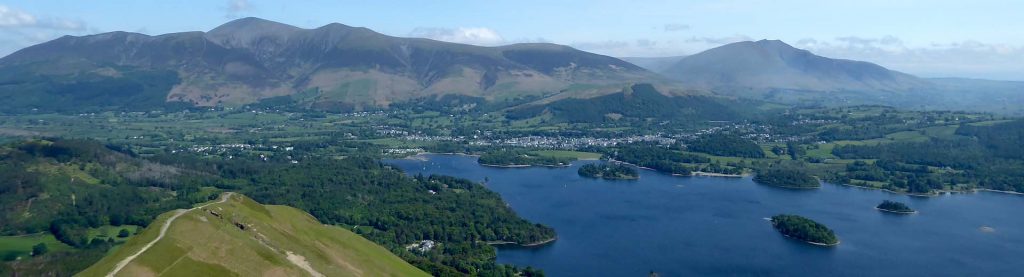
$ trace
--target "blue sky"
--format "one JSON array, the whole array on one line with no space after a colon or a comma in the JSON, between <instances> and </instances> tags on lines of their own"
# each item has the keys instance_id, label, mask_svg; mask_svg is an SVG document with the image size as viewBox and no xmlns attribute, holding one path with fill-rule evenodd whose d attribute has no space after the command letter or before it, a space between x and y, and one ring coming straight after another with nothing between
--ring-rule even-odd
<instances>
[{"instance_id":1,"label":"blue sky","mask_svg":"<svg viewBox=\"0 0 1024 277\"><path fill-rule=\"evenodd\" d=\"M870 61L898 70L926 77L954 76L1024 81L1024 1L998 0L955 1L943 0L891 0L829 1L779 0L674 1L652 0L613 1L591 0L536 1L530 0L506 1L416 1L326 1L214 0L172 1L122 0L90 1L27 0L23 1L0 1L0 55L5 55L20 48L68 34L82 35L119 30L155 34L185 31L206 31L235 18L254 16L311 29L333 22L366 27L393 36L415 36L482 45L497 45L521 42L550 42L570 45L580 49L613 56L664 56L693 54L723 44L743 40L778 39L825 56Z\"/></svg>"}]
</instances>

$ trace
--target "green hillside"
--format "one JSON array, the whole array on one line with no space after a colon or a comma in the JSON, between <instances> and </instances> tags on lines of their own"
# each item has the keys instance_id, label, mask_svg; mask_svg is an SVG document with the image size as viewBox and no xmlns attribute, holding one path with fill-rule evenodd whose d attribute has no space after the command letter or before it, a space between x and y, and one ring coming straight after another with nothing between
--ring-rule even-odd
<instances>
[{"instance_id":1,"label":"green hillside","mask_svg":"<svg viewBox=\"0 0 1024 277\"><path fill-rule=\"evenodd\" d=\"M143 232L78 275L83 276L104 276L112 272L121 263L125 265L114 276L265 276L269 275L292 276L426 276L427 274L400 259L386 249L342 228L322 224L307 213L287 206L262 205L242 195L227 193L219 200L188 210L178 210L163 214ZM154 243L169 220L170 224L165 235ZM152 245L140 253L148 245Z\"/></svg>"}]
</instances>

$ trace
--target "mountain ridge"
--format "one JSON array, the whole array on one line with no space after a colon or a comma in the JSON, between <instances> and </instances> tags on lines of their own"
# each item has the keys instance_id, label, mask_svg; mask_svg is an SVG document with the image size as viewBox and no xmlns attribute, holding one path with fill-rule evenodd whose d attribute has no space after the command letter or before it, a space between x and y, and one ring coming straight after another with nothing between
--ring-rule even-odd
<instances>
[{"instance_id":1,"label":"mountain ridge","mask_svg":"<svg viewBox=\"0 0 1024 277\"><path fill-rule=\"evenodd\" d=\"M822 57L806 50L793 47L779 40L762 40L737 42L710 49L681 59L675 64L665 69L662 73L691 86L707 88L740 87L759 89L774 89L820 91L900 91L931 86L927 81L908 74L891 70L869 62Z\"/></svg>"},{"instance_id":2,"label":"mountain ridge","mask_svg":"<svg viewBox=\"0 0 1024 277\"><path fill-rule=\"evenodd\" d=\"M491 47L476 46L424 39L387 36L366 28L331 23L311 30L257 18L243 18L226 23L207 32L181 32L153 36L127 32L113 32L79 37L67 36L20 50L0 59L0 84L29 84L34 93L53 94L51 99L75 98L73 94L46 89L44 84L27 76L58 84L94 80L98 82L115 82L118 77L131 73L171 72L176 81L170 88L159 87L152 90L167 90L165 102L180 102L195 106L242 105L311 90L318 96L304 104L308 107L332 110L361 110L385 107L394 102L447 94L457 94L494 99L506 99L526 96L541 97L548 94L585 87L588 93L612 93L633 82L672 83L667 79L622 60L552 44L519 44ZM19 87L0 87L0 98L11 97ZM150 85L144 79L137 86ZM37 101L29 104L39 106L46 105ZM109 91L96 92L100 98Z\"/></svg>"}]
</instances>

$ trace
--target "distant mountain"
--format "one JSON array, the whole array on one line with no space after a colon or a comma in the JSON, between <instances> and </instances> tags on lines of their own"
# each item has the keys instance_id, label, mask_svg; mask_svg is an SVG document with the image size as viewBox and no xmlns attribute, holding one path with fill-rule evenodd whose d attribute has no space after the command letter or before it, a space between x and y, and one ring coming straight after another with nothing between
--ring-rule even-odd
<instances>
[{"instance_id":1,"label":"distant mountain","mask_svg":"<svg viewBox=\"0 0 1024 277\"><path fill-rule=\"evenodd\" d=\"M739 88L811 91L900 91L930 86L928 82L914 76L890 70L878 65L867 62L828 58L816 55L806 50L798 49L778 40L763 40L732 43L683 58L660 72L665 75L681 81L688 86L706 88Z\"/></svg>"},{"instance_id":2,"label":"distant mountain","mask_svg":"<svg viewBox=\"0 0 1024 277\"><path fill-rule=\"evenodd\" d=\"M732 43L679 59L676 63L657 72L666 76L680 81L684 87L702 90L711 90L714 94L793 105L819 106L880 105L923 110L955 110L989 112L1011 115L1024 115L1024 82L1010 82L953 78L937 79L925 79L885 68L868 62L829 58L816 55L806 50L798 49L778 40L762 40Z\"/></svg>"},{"instance_id":3,"label":"distant mountain","mask_svg":"<svg viewBox=\"0 0 1024 277\"><path fill-rule=\"evenodd\" d=\"M309 214L289 206L263 205L239 194L224 194L221 199L225 202L215 201L198 209L193 209L176 216L179 211L167 212L144 231L77 276L103 276L117 272L112 276L264 276L269 275L292 276L430 276L428 274L407 263L384 248L344 228L322 224ZM158 242L140 253L143 248L158 238Z\"/></svg>"},{"instance_id":4,"label":"distant mountain","mask_svg":"<svg viewBox=\"0 0 1024 277\"><path fill-rule=\"evenodd\" d=\"M334 23L314 29L305 29L256 18L244 18L227 23L208 32L187 32L151 36L123 31L78 37L68 36L20 50L0 60L0 108L13 109L75 110L85 108L131 107L141 109L173 103L198 106L239 105L257 102L264 99L302 94L290 100L304 107L331 110L359 110L383 107L395 102L439 95L453 94L503 100L583 91L588 94L614 92L633 82L666 82L664 78L625 61L553 44L519 44L497 47L482 47L423 39L391 37L366 29Z\"/></svg>"},{"instance_id":5,"label":"distant mountain","mask_svg":"<svg viewBox=\"0 0 1024 277\"><path fill-rule=\"evenodd\" d=\"M669 56L667 57L619 57L619 59L626 61L638 66L654 72L661 72L665 70L687 56Z\"/></svg>"}]
</instances>

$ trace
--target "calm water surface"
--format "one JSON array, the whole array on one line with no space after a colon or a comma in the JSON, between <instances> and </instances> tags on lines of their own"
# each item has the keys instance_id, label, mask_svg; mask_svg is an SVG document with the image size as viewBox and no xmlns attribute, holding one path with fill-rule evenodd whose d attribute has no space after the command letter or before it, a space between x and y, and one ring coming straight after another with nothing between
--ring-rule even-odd
<instances>
[{"instance_id":1,"label":"calm water surface","mask_svg":"<svg viewBox=\"0 0 1024 277\"><path fill-rule=\"evenodd\" d=\"M473 156L425 155L426 160L405 159L387 161L409 173L444 174L480 181L488 177L487 187L499 193L518 214L532 221L554 227L560 237L554 244L533 248L501 248L497 259L501 263L540 267L550 276L644 276L652 270L663 276L721 275L740 276L1024 276L1024 197L995 193L960 194L929 198L912 197L871 190L826 184L819 190L786 190L755 184L748 178L676 177L643 170L639 181L605 181L579 177L576 172L579 166L588 162L578 162L569 168L494 168L479 166ZM785 238L773 230L766 218L779 213L799 214L825 224L834 230L842 242L838 247L824 248ZM886 199L904 202L921 213L903 217L880 212L872 207Z\"/></svg>"}]
</instances>

